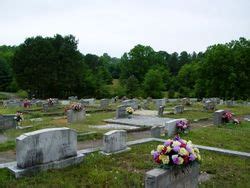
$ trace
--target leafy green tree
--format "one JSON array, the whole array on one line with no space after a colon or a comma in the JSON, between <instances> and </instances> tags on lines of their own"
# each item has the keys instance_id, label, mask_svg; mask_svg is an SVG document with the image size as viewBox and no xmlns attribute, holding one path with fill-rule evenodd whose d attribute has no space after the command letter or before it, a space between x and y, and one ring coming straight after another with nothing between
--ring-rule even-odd
<instances>
[{"instance_id":1,"label":"leafy green tree","mask_svg":"<svg viewBox=\"0 0 250 188\"><path fill-rule=\"evenodd\" d=\"M188 96L191 97L195 97L194 90L195 85L198 78L198 74L200 67L200 63L189 63L191 64L186 64L183 66L182 67L178 73L177 79L178 81L179 88L179 92L182 97Z\"/></svg>"},{"instance_id":2,"label":"leafy green tree","mask_svg":"<svg viewBox=\"0 0 250 188\"><path fill-rule=\"evenodd\" d=\"M143 81L144 91L146 96L149 97L149 96L155 98L160 98L164 95L162 95L162 91L164 90L164 86L163 79L161 73L157 70L150 69L145 76L144 83Z\"/></svg>"},{"instance_id":3,"label":"leafy green tree","mask_svg":"<svg viewBox=\"0 0 250 188\"><path fill-rule=\"evenodd\" d=\"M11 82L12 81L11 68L8 62L4 59L0 58L0 91L5 91Z\"/></svg>"},{"instance_id":4,"label":"leafy green tree","mask_svg":"<svg viewBox=\"0 0 250 188\"><path fill-rule=\"evenodd\" d=\"M134 75L130 76L127 80L126 89L127 96L131 98L140 96L141 93L140 92L139 82L135 76Z\"/></svg>"},{"instance_id":5,"label":"leafy green tree","mask_svg":"<svg viewBox=\"0 0 250 188\"><path fill-rule=\"evenodd\" d=\"M19 87L39 97L65 97L68 95L76 94L76 90L80 87L79 82L83 69L82 56L77 49L77 42L73 36L71 35L63 37L61 35L57 35L52 38L47 37L45 38L39 36L34 38L30 38L26 39L24 43L20 45L18 49L17 49L13 58L13 68L17 82Z\"/></svg>"}]
</instances>

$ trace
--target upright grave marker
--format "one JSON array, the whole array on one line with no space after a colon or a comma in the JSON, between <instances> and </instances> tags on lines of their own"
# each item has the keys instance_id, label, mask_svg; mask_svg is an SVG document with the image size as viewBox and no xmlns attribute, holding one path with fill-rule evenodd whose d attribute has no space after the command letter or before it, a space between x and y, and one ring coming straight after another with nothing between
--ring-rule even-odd
<instances>
[{"instance_id":1,"label":"upright grave marker","mask_svg":"<svg viewBox=\"0 0 250 188\"><path fill-rule=\"evenodd\" d=\"M126 131L124 130L112 130L114 131L110 131L104 134L103 141L103 146L102 153L108 155L113 153L117 153L129 150L131 148L128 148L126 143L127 135Z\"/></svg>"},{"instance_id":2,"label":"upright grave marker","mask_svg":"<svg viewBox=\"0 0 250 188\"><path fill-rule=\"evenodd\" d=\"M83 158L83 155L77 155L77 133L69 128L54 128L44 129L32 132L26 133L16 138L16 152L17 166L8 167L15 174L16 178L30 174L32 174L42 170L46 170L52 168L62 168L74 164L81 162Z\"/></svg>"}]
</instances>

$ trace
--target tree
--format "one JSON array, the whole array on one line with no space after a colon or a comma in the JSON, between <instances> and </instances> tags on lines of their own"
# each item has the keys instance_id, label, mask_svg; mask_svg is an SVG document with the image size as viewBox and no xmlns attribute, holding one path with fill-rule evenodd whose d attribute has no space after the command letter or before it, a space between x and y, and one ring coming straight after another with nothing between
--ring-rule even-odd
<instances>
[{"instance_id":1,"label":"tree","mask_svg":"<svg viewBox=\"0 0 250 188\"><path fill-rule=\"evenodd\" d=\"M12 80L11 69L11 68L8 62L4 59L0 58L0 91L5 91L10 84Z\"/></svg>"},{"instance_id":2,"label":"tree","mask_svg":"<svg viewBox=\"0 0 250 188\"><path fill-rule=\"evenodd\" d=\"M75 94L79 87L81 88L80 82L81 76L84 72L83 68L82 57L81 53L77 49L77 42L73 36L71 35L63 37L61 35L57 35L52 38L47 37L45 38L39 36L34 38L30 38L26 39L24 43L19 46L14 55L13 60L13 68L18 85L23 89L28 91L38 97L65 97L69 95Z\"/></svg>"},{"instance_id":3,"label":"tree","mask_svg":"<svg viewBox=\"0 0 250 188\"><path fill-rule=\"evenodd\" d=\"M193 97L195 96L194 92L194 88L197 80L198 78L198 74L200 66L200 63L198 63L192 62L194 63L186 64L183 66L182 67L178 73L177 77L179 88L179 93L180 93L182 97L189 96L189 97Z\"/></svg>"},{"instance_id":4,"label":"tree","mask_svg":"<svg viewBox=\"0 0 250 188\"><path fill-rule=\"evenodd\" d=\"M130 76L127 80L126 89L127 96L131 98L140 96L141 93L140 92L139 82L135 76L134 75Z\"/></svg>"},{"instance_id":5,"label":"tree","mask_svg":"<svg viewBox=\"0 0 250 188\"><path fill-rule=\"evenodd\" d=\"M162 91L164 90L164 86L163 79L161 73L157 70L150 69L145 76L145 78L143 83L145 95L149 97L149 96L155 98L161 98L162 96Z\"/></svg>"}]
</instances>

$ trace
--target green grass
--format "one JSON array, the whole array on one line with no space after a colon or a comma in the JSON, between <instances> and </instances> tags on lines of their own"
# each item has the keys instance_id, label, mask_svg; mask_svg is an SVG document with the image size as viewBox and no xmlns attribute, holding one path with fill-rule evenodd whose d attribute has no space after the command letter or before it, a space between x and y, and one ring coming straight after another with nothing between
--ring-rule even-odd
<instances>
[{"instance_id":1,"label":"green grass","mask_svg":"<svg viewBox=\"0 0 250 188\"><path fill-rule=\"evenodd\" d=\"M203 119L212 118L212 113L210 112L194 111L189 110L191 111L184 111L183 113L179 114L167 114L163 116L165 117L174 118L176 119L181 118L185 118L189 120L190 121L192 121L196 119Z\"/></svg>"},{"instance_id":2,"label":"green grass","mask_svg":"<svg viewBox=\"0 0 250 188\"><path fill-rule=\"evenodd\" d=\"M144 176L147 171L157 166L153 161L149 151L156 148L159 142L152 142L150 143L134 146L131 151L115 155L105 156L98 153L94 153L87 156L81 164L63 169L57 170L50 170L47 172L42 172L32 177L28 177L16 180L14 176L4 169L0 169L0 183L1 187L119 187L144 187ZM250 169L250 160L248 159L218 154L213 152L201 151L201 153L203 160L201 166L201 170L213 175L209 181L199 185L202 187L236 187L247 186L250 182L250 174L248 173Z\"/></svg>"},{"instance_id":3,"label":"green grass","mask_svg":"<svg viewBox=\"0 0 250 188\"><path fill-rule=\"evenodd\" d=\"M2 143L0 145L0 152L5 151L11 150L15 149L15 141L6 141L8 142Z\"/></svg>"},{"instance_id":4,"label":"green grass","mask_svg":"<svg viewBox=\"0 0 250 188\"><path fill-rule=\"evenodd\" d=\"M249 146L250 138L250 122L243 122L239 125L222 125L218 127L216 126L212 126L201 128L194 129L190 131L187 135L182 135L182 138L192 140L192 142L196 144L201 145L216 147L233 150L243 151L246 152L250 152L250 144Z\"/></svg>"},{"instance_id":5,"label":"green grass","mask_svg":"<svg viewBox=\"0 0 250 188\"><path fill-rule=\"evenodd\" d=\"M220 109L229 110L234 113L235 113L236 116L249 115L250 115L250 106L236 106L228 107L224 105L219 105L218 108Z\"/></svg>"}]
</instances>

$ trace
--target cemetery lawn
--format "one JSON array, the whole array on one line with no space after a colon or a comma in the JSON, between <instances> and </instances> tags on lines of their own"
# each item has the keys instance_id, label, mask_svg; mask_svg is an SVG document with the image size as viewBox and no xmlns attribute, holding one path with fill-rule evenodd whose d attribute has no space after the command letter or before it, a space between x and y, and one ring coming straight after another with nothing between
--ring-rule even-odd
<instances>
[{"instance_id":1,"label":"cemetery lawn","mask_svg":"<svg viewBox=\"0 0 250 188\"><path fill-rule=\"evenodd\" d=\"M57 170L50 170L47 172L42 172L32 177L28 177L16 180L13 175L9 173L7 169L0 169L0 183L1 187L70 187L130 187L144 187L144 176L147 171L157 166L153 161L150 153L152 149L156 149L157 145L162 143L156 142L150 142L150 143L134 146L133 146L131 151L109 156L102 155L97 152L92 154L87 155L83 162L81 164L63 169ZM248 173L250 169L250 161L249 159L230 156L218 154L213 152L201 151L201 153L203 160L201 166L201 171L206 172L212 175L210 180L200 185L202 187L246 187L250 182L250 174Z\"/></svg>"},{"instance_id":2,"label":"cemetery lawn","mask_svg":"<svg viewBox=\"0 0 250 188\"><path fill-rule=\"evenodd\" d=\"M212 118L212 113L199 111L197 110L193 111L195 110L191 110L187 111L182 112L184 113L178 114L164 114L164 117L173 118L177 119L182 118L188 119L190 121L199 120Z\"/></svg>"},{"instance_id":3,"label":"cemetery lawn","mask_svg":"<svg viewBox=\"0 0 250 188\"><path fill-rule=\"evenodd\" d=\"M221 148L246 152L250 152L250 122L243 122L239 125L230 124L217 126L202 127L194 129L193 129L186 135L182 135L181 137L188 140L189 138L195 144L208 146Z\"/></svg>"}]
</instances>

